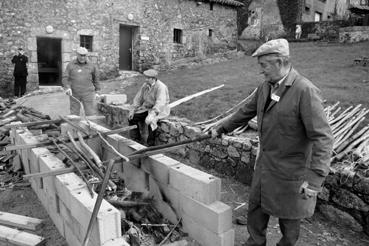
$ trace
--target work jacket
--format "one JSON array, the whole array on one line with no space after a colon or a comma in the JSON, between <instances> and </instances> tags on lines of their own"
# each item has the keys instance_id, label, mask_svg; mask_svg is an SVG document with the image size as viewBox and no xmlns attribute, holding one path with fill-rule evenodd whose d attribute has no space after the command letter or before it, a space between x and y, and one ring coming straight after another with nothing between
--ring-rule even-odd
<instances>
[{"instance_id":1,"label":"work jacket","mask_svg":"<svg viewBox=\"0 0 369 246\"><path fill-rule=\"evenodd\" d=\"M265 108L266 101L270 93L270 85L267 81L260 85L251 101L238 111L218 129L218 132L229 132L248 121L257 115L258 131L260 143L260 151L255 164L250 196L250 203L260 203L264 212L279 218L294 219L304 218L313 215L316 203L316 196L305 200L299 192L300 187L304 181L308 182L310 188L320 191L322 183L329 172L330 159L333 145L333 136L324 111L319 89L292 68L276 92L269 106Z\"/></svg>"},{"instance_id":2,"label":"work jacket","mask_svg":"<svg viewBox=\"0 0 369 246\"><path fill-rule=\"evenodd\" d=\"M146 83L143 84L133 100L133 107L136 112L141 112L148 111L149 115L153 115L150 126L154 131L157 127L157 121L166 117L170 115L169 101L170 101L168 89L166 85L159 80L155 80L157 81L151 86Z\"/></svg>"},{"instance_id":3,"label":"work jacket","mask_svg":"<svg viewBox=\"0 0 369 246\"><path fill-rule=\"evenodd\" d=\"M95 65L88 61L81 63L77 59L72 61L67 65L65 73L66 78L63 81L63 86L66 88L72 88L72 93L78 96L90 96L100 89L100 85L98 77L98 70Z\"/></svg>"}]
</instances>

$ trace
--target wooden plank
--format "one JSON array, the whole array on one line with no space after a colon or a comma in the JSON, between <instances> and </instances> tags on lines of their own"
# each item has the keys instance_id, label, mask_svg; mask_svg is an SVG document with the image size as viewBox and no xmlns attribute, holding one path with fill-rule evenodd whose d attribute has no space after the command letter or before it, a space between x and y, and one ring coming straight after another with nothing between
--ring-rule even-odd
<instances>
[{"instance_id":1,"label":"wooden plank","mask_svg":"<svg viewBox=\"0 0 369 246\"><path fill-rule=\"evenodd\" d=\"M9 226L13 226L22 229L37 230L42 227L43 220L26 216L10 213L0 211L0 224Z\"/></svg>"},{"instance_id":2,"label":"wooden plank","mask_svg":"<svg viewBox=\"0 0 369 246\"><path fill-rule=\"evenodd\" d=\"M40 246L45 245L45 238L42 237L37 235L26 232L21 231L4 226L0 226L0 242L4 242L8 244L12 244L22 246Z\"/></svg>"}]
</instances>

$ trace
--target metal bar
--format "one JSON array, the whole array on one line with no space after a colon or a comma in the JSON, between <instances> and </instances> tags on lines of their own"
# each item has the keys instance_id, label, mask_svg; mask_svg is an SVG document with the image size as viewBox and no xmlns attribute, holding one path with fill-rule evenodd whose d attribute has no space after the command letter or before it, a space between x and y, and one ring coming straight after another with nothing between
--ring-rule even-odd
<instances>
[{"instance_id":1,"label":"metal bar","mask_svg":"<svg viewBox=\"0 0 369 246\"><path fill-rule=\"evenodd\" d=\"M104 195L106 188L108 184L109 179L112 169L114 162L114 160L110 160L108 164L107 170L104 177L102 185L95 204L94 207L92 215L90 219L86 234L83 241L82 245L85 246L88 244L90 233L91 235L92 227L99 211Z\"/></svg>"},{"instance_id":2,"label":"metal bar","mask_svg":"<svg viewBox=\"0 0 369 246\"><path fill-rule=\"evenodd\" d=\"M34 144L14 145L9 145L5 147L6 151L17 150L24 149L41 147L53 144L51 140L48 140L46 141ZM101 136L106 136L118 133L125 132L129 131L136 128L137 126L133 125L135 126L129 126L114 130L101 133L103 135ZM97 137L98 136L97 132L96 134L92 134L88 136L85 136L83 137L84 139ZM65 138L67 137L63 138L57 139L57 143L62 140L68 142L70 142L69 138ZM74 140L78 141L78 137L75 137Z\"/></svg>"},{"instance_id":3,"label":"metal bar","mask_svg":"<svg viewBox=\"0 0 369 246\"><path fill-rule=\"evenodd\" d=\"M69 173L76 171L76 168L74 167L70 167L68 168L63 168L46 172L42 172L29 174L23 175L24 180L25 179L34 178L38 178L51 176L55 176L64 174ZM84 171L89 169L86 167L80 167L81 171Z\"/></svg>"},{"instance_id":4,"label":"metal bar","mask_svg":"<svg viewBox=\"0 0 369 246\"><path fill-rule=\"evenodd\" d=\"M166 144L157 146L148 147L144 149L139 150L132 153L130 154L133 155L140 154L148 151L159 150L164 149L170 147L176 146L183 145L191 143L205 140L211 138L211 135L205 135L197 138L193 139L186 140L175 143Z\"/></svg>"}]
</instances>

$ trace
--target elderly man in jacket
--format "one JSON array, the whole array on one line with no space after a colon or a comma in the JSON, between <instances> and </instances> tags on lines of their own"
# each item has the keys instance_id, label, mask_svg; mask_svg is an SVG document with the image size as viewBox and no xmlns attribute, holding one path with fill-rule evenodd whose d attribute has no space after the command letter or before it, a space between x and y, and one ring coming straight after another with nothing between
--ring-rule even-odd
<instances>
[{"instance_id":1,"label":"elderly man in jacket","mask_svg":"<svg viewBox=\"0 0 369 246\"><path fill-rule=\"evenodd\" d=\"M245 245L250 246L266 245L266 230L270 216L278 217L282 236L277 246L295 245L299 236L300 220L313 215L316 203L317 195L321 190L324 179L328 175L333 142L332 133L323 109L320 90L307 79L298 73L292 66L289 60L289 46L286 39L276 39L265 43L258 48L252 56L257 58L266 81L259 85L256 93L250 102L245 105L220 127L211 130L213 137L218 137L222 134L229 132L257 116L259 140L260 139L259 154L256 160L250 194L247 221L247 227L250 235Z\"/></svg>"},{"instance_id":2,"label":"elderly man in jacket","mask_svg":"<svg viewBox=\"0 0 369 246\"><path fill-rule=\"evenodd\" d=\"M96 113L96 96L100 89L100 85L98 77L98 70L94 64L87 60L88 51L85 47L80 47L76 50L77 58L68 64L65 71L66 79L63 80L63 85L65 89L66 94L70 96L70 108L71 114L79 115L80 111L80 107L81 103L82 103L86 116L95 115Z\"/></svg>"},{"instance_id":3,"label":"elderly man in jacket","mask_svg":"<svg viewBox=\"0 0 369 246\"><path fill-rule=\"evenodd\" d=\"M155 137L157 125L158 120L166 117L170 115L169 100L169 95L167 86L164 83L157 79L158 73L155 69L150 69L143 72L146 79L145 83L143 84L133 100L133 104L128 117L129 125L136 125L137 129L130 131L130 135L131 139L138 141L143 140L139 131L144 129L140 129L140 125L146 125L148 129L147 145L151 146L155 144Z\"/></svg>"}]
</instances>

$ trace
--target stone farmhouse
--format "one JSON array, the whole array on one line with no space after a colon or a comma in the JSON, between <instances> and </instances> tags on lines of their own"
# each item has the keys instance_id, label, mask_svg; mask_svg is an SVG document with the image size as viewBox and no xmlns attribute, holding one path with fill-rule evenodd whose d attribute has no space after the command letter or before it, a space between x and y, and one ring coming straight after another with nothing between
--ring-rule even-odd
<instances>
[{"instance_id":1,"label":"stone farmhouse","mask_svg":"<svg viewBox=\"0 0 369 246\"><path fill-rule=\"evenodd\" d=\"M23 47L29 59L28 70L28 89L33 89L41 85L60 85L65 67L75 57L75 49L80 46L86 47L89 51L89 59L98 64L102 79L117 75L119 70L129 70L140 71L153 67L160 69L174 68L177 64L204 59L215 54L223 54L236 51L237 35L237 7L244 5L236 0L86 0L40 0L36 1L18 0L6 0L0 2L0 87L3 95L11 87L13 66L10 59L15 55L18 47Z\"/></svg>"}]
</instances>

